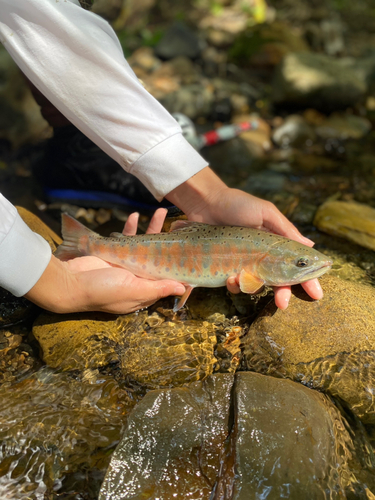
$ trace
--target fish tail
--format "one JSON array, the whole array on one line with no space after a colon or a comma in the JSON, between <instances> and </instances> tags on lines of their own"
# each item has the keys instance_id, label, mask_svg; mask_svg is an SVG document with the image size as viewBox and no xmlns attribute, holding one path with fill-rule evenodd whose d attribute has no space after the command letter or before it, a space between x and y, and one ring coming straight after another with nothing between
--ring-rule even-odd
<instances>
[{"instance_id":1,"label":"fish tail","mask_svg":"<svg viewBox=\"0 0 375 500\"><path fill-rule=\"evenodd\" d=\"M86 227L78 221L66 213L62 213L62 232L63 242L57 249L54 254L58 259L65 261L77 257L87 255L86 252L79 248L79 239L84 236L94 235L95 233Z\"/></svg>"}]
</instances>

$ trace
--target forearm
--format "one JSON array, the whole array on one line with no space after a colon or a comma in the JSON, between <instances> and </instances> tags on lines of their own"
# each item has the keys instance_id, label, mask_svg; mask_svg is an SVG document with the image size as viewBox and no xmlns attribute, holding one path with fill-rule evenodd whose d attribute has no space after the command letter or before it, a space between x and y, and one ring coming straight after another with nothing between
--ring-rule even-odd
<instances>
[{"instance_id":1,"label":"forearm","mask_svg":"<svg viewBox=\"0 0 375 500\"><path fill-rule=\"evenodd\" d=\"M205 167L206 163L184 138L179 125L157 100L145 90L124 58L120 44L113 30L105 20L81 8L71 0L60 2L53 0L1 0L0 5L0 37L5 47L28 78L62 114L126 170L139 178L159 201L169 192Z\"/></svg>"}]
</instances>

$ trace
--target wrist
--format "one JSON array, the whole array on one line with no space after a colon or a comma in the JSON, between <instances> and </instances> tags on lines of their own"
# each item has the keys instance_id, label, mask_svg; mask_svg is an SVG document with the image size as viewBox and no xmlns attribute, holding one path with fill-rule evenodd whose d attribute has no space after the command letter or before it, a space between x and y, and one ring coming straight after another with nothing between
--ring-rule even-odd
<instances>
[{"instance_id":1,"label":"wrist","mask_svg":"<svg viewBox=\"0 0 375 500\"><path fill-rule=\"evenodd\" d=\"M64 263L52 255L49 263L41 277L25 296L30 301L43 308L53 312L60 313L71 312L78 309L80 301L78 300L79 292L79 287L75 275L69 271Z\"/></svg>"},{"instance_id":2,"label":"wrist","mask_svg":"<svg viewBox=\"0 0 375 500\"><path fill-rule=\"evenodd\" d=\"M212 171L210 167L206 167L183 183L172 191L166 197L167 199L182 210L187 216L191 220L199 222L203 221L207 223L216 223L215 214L211 214L211 207L215 206L220 199L222 194L225 190L229 189L221 179Z\"/></svg>"}]
</instances>

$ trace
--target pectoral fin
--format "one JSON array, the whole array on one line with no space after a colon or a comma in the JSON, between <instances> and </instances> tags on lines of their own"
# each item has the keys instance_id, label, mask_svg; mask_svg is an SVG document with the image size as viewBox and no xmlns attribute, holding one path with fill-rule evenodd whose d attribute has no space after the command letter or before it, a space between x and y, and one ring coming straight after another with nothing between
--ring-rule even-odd
<instances>
[{"instance_id":1,"label":"pectoral fin","mask_svg":"<svg viewBox=\"0 0 375 500\"><path fill-rule=\"evenodd\" d=\"M173 312L177 312L179 310L184 306L194 287L187 284L185 293L178 299L176 299L176 302L174 308L173 307Z\"/></svg>"},{"instance_id":2,"label":"pectoral fin","mask_svg":"<svg viewBox=\"0 0 375 500\"><path fill-rule=\"evenodd\" d=\"M118 232L112 232L110 235L111 238L115 238L120 239L126 238L127 237L123 234Z\"/></svg>"},{"instance_id":3,"label":"pectoral fin","mask_svg":"<svg viewBox=\"0 0 375 500\"><path fill-rule=\"evenodd\" d=\"M243 269L240 274L240 281L239 279L240 287L241 291L245 293L254 294L261 289L264 285L264 281L248 272Z\"/></svg>"}]
</instances>

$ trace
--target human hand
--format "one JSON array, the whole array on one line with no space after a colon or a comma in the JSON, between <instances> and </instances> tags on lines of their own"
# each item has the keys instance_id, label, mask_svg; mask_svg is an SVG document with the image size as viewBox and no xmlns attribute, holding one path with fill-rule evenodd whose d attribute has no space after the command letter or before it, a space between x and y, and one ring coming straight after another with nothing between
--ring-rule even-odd
<instances>
[{"instance_id":1,"label":"human hand","mask_svg":"<svg viewBox=\"0 0 375 500\"><path fill-rule=\"evenodd\" d=\"M271 203L236 189L229 188L207 167L167 195L167 198L184 211L190 220L203 222L211 224L234 225L252 227L273 232L289 238L311 247L314 243L303 236L291 222ZM291 295L291 286L274 287L276 305L281 309L287 309ZM319 281L315 279L301 284L306 292L314 299L321 299L323 294ZM238 276L231 276L227 282L228 290L233 293L240 293Z\"/></svg>"},{"instance_id":2,"label":"human hand","mask_svg":"<svg viewBox=\"0 0 375 500\"><path fill-rule=\"evenodd\" d=\"M180 283L170 280L163 280L155 281L139 278L127 270L110 264L97 257L91 256L79 257L63 262L52 255L50 263L40 279L25 296L34 303L48 310L59 313L64 313L90 311L99 311L117 314L124 314L144 308L169 295L182 295L186 288ZM166 209L158 209L152 218L147 230L148 234L160 232L166 213ZM123 231L124 236L136 234L139 214L130 214Z\"/></svg>"}]
</instances>

